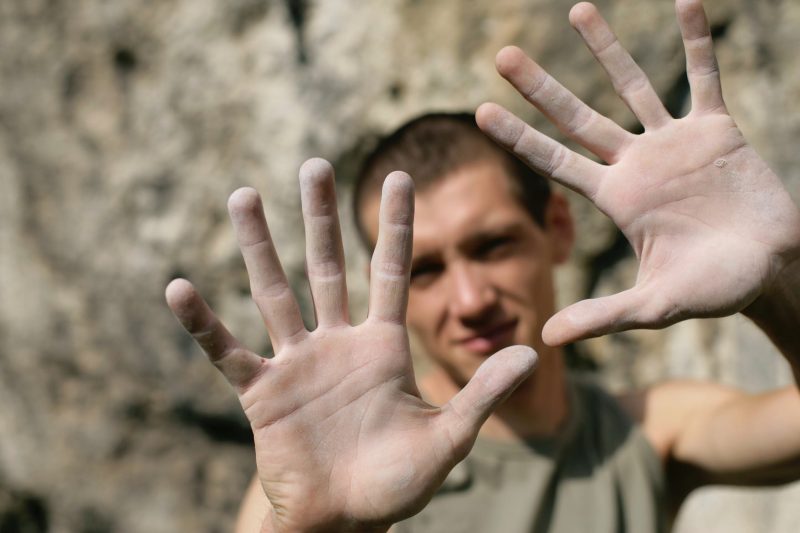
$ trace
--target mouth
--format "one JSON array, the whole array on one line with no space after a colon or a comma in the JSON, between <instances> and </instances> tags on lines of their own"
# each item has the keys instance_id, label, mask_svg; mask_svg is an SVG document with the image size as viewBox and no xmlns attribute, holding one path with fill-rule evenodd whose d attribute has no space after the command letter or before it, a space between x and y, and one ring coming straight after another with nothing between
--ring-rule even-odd
<instances>
[{"instance_id":1,"label":"mouth","mask_svg":"<svg viewBox=\"0 0 800 533\"><path fill-rule=\"evenodd\" d=\"M457 344L465 348L470 351L488 355L513 344L514 336L518 320L514 319L497 324L478 333L458 340Z\"/></svg>"}]
</instances>

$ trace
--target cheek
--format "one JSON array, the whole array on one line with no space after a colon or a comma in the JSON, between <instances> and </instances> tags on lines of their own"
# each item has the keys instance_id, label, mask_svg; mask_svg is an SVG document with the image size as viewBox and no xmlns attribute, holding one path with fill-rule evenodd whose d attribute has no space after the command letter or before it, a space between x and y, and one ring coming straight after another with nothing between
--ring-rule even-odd
<instances>
[{"instance_id":1,"label":"cheek","mask_svg":"<svg viewBox=\"0 0 800 533\"><path fill-rule=\"evenodd\" d=\"M421 339L429 339L434 337L442 314L444 298L425 290L416 290L412 289L409 294L407 317L407 323L409 328L413 330Z\"/></svg>"},{"instance_id":2,"label":"cheek","mask_svg":"<svg viewBox=\"0 0 800 533\"><path fill-rule=\"evenodd\" d=\"M515 295L517 299L523 299L528 300L535 296L535 292L544 284L545 277L539 264L522 258L510 259L502 264L495 270L495 274L496 286L500 288L504 293Z\"/></svg>"},{"instance_id":3,"label":"cheek","mask_svg":"<svg viewBox=\"0 0 800 533\"><path fill-rule=\"evenodd\" d=\"M497 270L496 285L503 295L503 299L513 305L518 307L517 311L526 314L535 314L538 319L547 318L538 315L552 313L554 304L552 271L540 263L522 260L509 261Z\"/></svg>"}]
</instances>

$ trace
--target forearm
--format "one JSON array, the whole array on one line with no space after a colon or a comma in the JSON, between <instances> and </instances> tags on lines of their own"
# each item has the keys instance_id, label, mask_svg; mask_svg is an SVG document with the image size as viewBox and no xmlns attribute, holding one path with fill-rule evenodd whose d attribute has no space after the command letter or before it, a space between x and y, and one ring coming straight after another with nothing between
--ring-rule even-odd
<instances>
[{"instance_id":1,"label":"forearm","mask_svg":"<svg viewBox=\"0 0 800 533\"><path fill-rule=\"evenodd\" d=\"M774 344L786 358L791 366L798 384L800 384L800 335L798 331L800 327L800 258L796 258L789 264L783 268L767 292L762 295L742 312L765 332Z\"/></svg>"}]
</instances>

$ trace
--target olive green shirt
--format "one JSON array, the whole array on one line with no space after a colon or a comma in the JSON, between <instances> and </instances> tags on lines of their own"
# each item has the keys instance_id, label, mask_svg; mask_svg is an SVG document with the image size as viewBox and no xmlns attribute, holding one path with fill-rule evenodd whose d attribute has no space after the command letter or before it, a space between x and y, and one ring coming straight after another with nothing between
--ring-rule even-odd
<instances>
[{"instance_id":1,"label":"olive green shirt","mask_svg":"<svg viewBox=\"0 0 800 533\"><path fill-rule=\"evenodd\" d=\"M570 378L570 418L557 438L519 443L508 443L479 439L469 456L455 467L429 505L415 516L394 526L398 533L467 533L471 532L534 533L658 533L666 531L666 514L664 506L664 473L658 457L640 430L621 409L615 400L597 386L584 379Z\"/></svg>"}]
</instances>

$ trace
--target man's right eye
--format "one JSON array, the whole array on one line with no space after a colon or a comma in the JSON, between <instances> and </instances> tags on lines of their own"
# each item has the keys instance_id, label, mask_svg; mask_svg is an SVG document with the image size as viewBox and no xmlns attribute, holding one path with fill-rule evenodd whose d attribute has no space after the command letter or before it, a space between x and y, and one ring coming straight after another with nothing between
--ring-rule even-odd
<instances>
[{"instance_id":1,"label":"man's right eye","mask_svg":"<svg viewBox=\"0 0 800 533\"><path fill-rule=\"evenodd\" d=\"M444 269L443 265L434 263L427 263L411 267L410 278L411 284L418 286L424 286L429 284L436 280L438 276L442 273Z\"/></svg>"}]
</instances>

